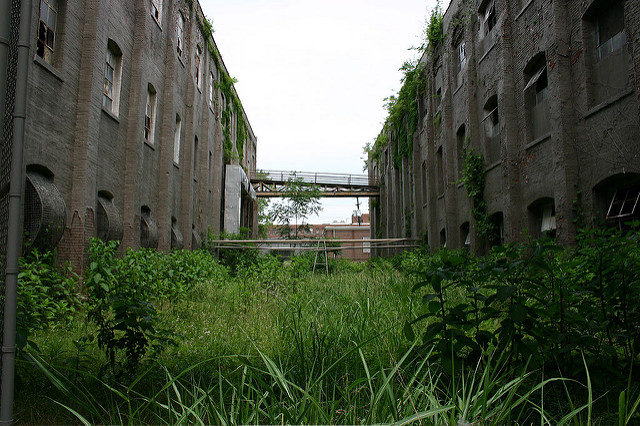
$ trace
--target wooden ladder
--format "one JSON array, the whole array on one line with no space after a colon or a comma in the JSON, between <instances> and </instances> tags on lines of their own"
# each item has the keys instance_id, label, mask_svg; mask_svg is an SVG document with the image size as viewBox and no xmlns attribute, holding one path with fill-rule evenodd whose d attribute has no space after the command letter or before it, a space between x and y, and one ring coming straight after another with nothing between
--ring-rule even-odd
<instances>
[{"instance_id":1,"label":"wooden ladder","mask_svg":"<svg viewBox=\"0 0 640 426\"><path fill-rule=\"evenodd\" d=\"M319 265L324 265L325 267L326 272L327 276L329 274L328 261L328 251L327 247L326 242L325 240L318 240L316 248L316 251L314 263L312 272L315 273L316 267ZM319 263L318 260L319 253L322 251L324 254L324 263ZM321 250L321 243L323 249Z\"/></svg>"}]
</instances>

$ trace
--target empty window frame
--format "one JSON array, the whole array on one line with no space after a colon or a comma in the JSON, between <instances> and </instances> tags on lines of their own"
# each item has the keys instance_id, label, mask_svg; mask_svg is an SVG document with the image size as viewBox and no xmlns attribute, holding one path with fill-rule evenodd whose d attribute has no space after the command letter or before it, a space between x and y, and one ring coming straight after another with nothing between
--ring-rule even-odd
<instances>
[{"instance_id":1,"label":"empty window frame","mask_svg":"<svg viewBox=\"0 0 640 426\"><path fill-rule=\"evenodd\" d=\"M471 242L470 224L469 222L465 222L461 225L460 230L461 246L467 248L470 246Z\"/></svg>"},{"instance_id":2,"label":"empty window frame","mask_svg":"<svg viewBox=\"0 0 640 426\"><path fill-rule=\"evenodd\" d=\"M180 11L177 19L176 38L177 38L176 42L176 46L177 52L179 57L182 57L184 50L184 31L185 21L184 17Z\"/></svg>"},{"instance_id":3,"label":"empty window frame","mask_svg":"<svg viewBox=\"0 0 640 426\"><path fill-rule=\"evenodd\" d=\"M437 162L437 170L438 174L437 181L438 196L444 195L445 180L443 154L443 148L444 147L440 146L437 151L437 156L436 154Z\"/></svg>"},{"instance_id":4,"label":"empty window frame","mask_svg":"<svg viewBox=\"0 0 640 426\"><path fill-rule=\"evenodd\" d=\"M102 106L108 111L117 116L119 111L119 102L122 74L122 55L121 51L117 45L113 40L108 39L105 67L103 93L103 102Z\"/></svg>"},{"instance_id":5,"label":"empty window frame","mask_svg":"<svg viewBox=\"0 0 640 426\"><path fill-rule=\"evenodd\" d=\"M615 0L600 9L596 19L596 32L597 54L598 59L604 58L624 47L626 43L626 35L624 29L624 2Z\"/></svg>"},{"instance_id":6,"label":"empty window frame","mask_svg":"<svg viewBox=\"0 0 640 426\"><path fill-rule=\"evenodd\" d=\"M162 4L162 0L153 0L151 1L152 5L152 15L157 22L159 23L161 22Z\"/></svg>"},{"instance_id":7,"label":"empty window frame","mask_svg":"<svg viewBox=\"0 0 640 426\"><path fill-rule=\"evenodd\" d=\"M624 189L620 189L616 191L611 201L607 212L606 219L611 220L628 219L640 216L640 184L632 187Z\"/></svg>"},{"instance_id":8,"label":"empty window frame","mask_svg":"<svg viewBox=\"0 0 640 426\"><path fill-rule=\"evenodd\" d=\"M422 192L421 190L422 196L422 201L425 205L428 201L428 175L427 162L423 160L421 167L421 174Z\"/></svg>"},{"instance_id":9,"label":"empty window frame","mask_svg":"<svg viewBox=\"0 0 640 426\"><path fill-rule=\"evenodd\" d=\"M498 102L497 95L494 95L489 98L485 104L484 109L484 115L483 121L485 124L485 130L486 136L490 138L499 135L500 131L500 120L498 108Z\"/></svg>"},{"instance_id":10,"label":"empty window frame","mask_svg":"<svg viewBox=\"0 0 640 426\"><path fill-rule=\"evenodd\" d=\"M198 169L197 168L199 163L198 162L199 141L197 136L194 137L193 152L193 158L192 169L194 182L198 180L198 172L197 174Z\"/></svg>"},{"instance_id":11,"label":"empty window frame","mask_svg":"<svg viewBox=\"0 0 640 426\"><path fill-rule=\"evenodd\" d=\"M147 92L147 97L145 109L144 128L144 138L149 144L153 145L154 141L155 128L156 112L157 94L155 88L149 82Z\"/></svg>"},{"instance_id":12,"label":"empty window frame","mask_svg":"<svg viewBox=\"0 0 640 426\"><path fill-rule=\"evenodd\" d=\"M58 2L55 0L40 0L40 6L37 39L37 45L36 54L50 64L53 64L55 48L56 29L58 13Z\"/></svg>"},{"instance_id":13,"label":"empty window frame","mask_svg":"<svg viewBox=\"0 0 640 426\"><path fill-rule=\"evenodd\" d=\"M196 46L195 57L195 61L194 59L195 65L194 76L196 85L198 89L201 89L201 83L202 77L201 79L202 59L202 49L199 44Z\"/></svg>"},{"instance_id":14,"label":"empty window frame","mask_svg":"<svg viewBox=\"0 0 640 426\"><path fill-rule=\"evenodd\" d=\"M480 10L481 29L481 33L482 37L486 36L492 31L495 26L497 22L497 18L495 8L495 0L489 0Z\"/></svg>"},{"instance_id":15,"label":"empty window frame","mask_svg":"<svg viewBox=\"0 0 640 426\"><path fill-rule=\"evenodd\" d=\"M447 246L447 241L446 228L442 228L440 232L440 246L446 248Z\"/></svg>"},{"instance_id":16,"label":"empty window frame","mask_svg":"<svg viewBox=\"0 0 640 426\"><path fill-rule=\"evenodd\" d=\"M174 132L174 143L173 160L176 165L180 164L179 163L180 157L181 135L181 127L182 125L180 116L176 113L176 120Z\"/></svg>"}]
</instances>

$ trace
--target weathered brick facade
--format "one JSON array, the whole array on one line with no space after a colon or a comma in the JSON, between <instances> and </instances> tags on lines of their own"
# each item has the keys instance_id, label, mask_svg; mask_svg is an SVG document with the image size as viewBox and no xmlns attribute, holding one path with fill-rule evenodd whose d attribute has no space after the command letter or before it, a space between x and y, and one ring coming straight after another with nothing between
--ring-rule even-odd
<instances>
[{"instance_id":1,"label":"weathered brick facade","mask_svg":"<svg viewBox=\"0 0 640 426\"><path fill-rule=\"evenodd\" d=\"M633 0L453 0L444 15L444 39L437 48L423 55L428 89L420 101L420 125L414 137L412 157L402 159L402 168L393 165L394 135L380 157L371 161L369 173L382 181L380 201L372 201L372 237L426 236L431 248L469 246L475 254L486 250L486 240L480 238L470 211L472 206L460 179L462 148L466 146L485 157L486 185L484 197L502 241L519 241L528 235L539 236L544 230L555 232L562 243L571 242L576 232L576 208L593 220L604 220L616 191L637 190L640 178L640 2ZM459 68L461 42L466 65ZM496 20L489 19L494 7Z\"/></svg>"},{"instance_id":2,"label":"weathered brick facade","mask_svg":"<svg viewBox=\"0 0 640 426\"><path fill-rule=\"evenodd\" d=\"M237 157L225 159L223 145L222 104L219 83L224 66L220 58L217 67L204 31L204 16L197 1L173 0L143 0L127 1L105 0L58 0L52 3L57 10L54 50L50 57L40 58L36 38L40 29L40 2L33 2L33 60L30 67L25 155L26 174L44 175L49 182L46 196L61 197L65 204L62 220L39 227L57 235L59 226L62 237L57 245L60 261L70 260L78 270L82 267L89 238L99 234L122 240L124 248L144 245L166 250L175 247L198 245L209 229L216 234L223 229L225 163L238 163ZM118 99L116 113L103 104L107 50L120 54L114 74L120 83L113 93ZM248 172L256 170L256 138L248 125L248 133L241 165ZM153 140L145 136L145 118L149 93L155 98L152 125ZM180 117L179 162L173 162L177 117ZM178 22L181 16L183 21L182 54L177 50ZM212 73L214 80L211 104L209 77ZM230 132L235 155L236 131ZM54 234L43 242L58 243ZM198 46L202 53L197 66L196 53ZM38 239L37 235L27 235L27 241ZM198 67L200 84L195 84Z\"/></svg>"}]
</instances>

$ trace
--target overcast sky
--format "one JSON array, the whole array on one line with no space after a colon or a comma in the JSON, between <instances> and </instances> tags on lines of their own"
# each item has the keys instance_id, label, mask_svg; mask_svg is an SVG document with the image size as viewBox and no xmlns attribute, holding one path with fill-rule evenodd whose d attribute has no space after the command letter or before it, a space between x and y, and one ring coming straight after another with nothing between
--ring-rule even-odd
<instances>
[{"instance_id":1,"label":"overcast sky","mask_svg":"<svg viewBox=\"0 0 640 426\"><path fill-rule=\"evenodd\" d=\"M365 143L373 140L380 130L386 115L382 100L399 89L401 74L398 70L404 61L419 55L408 48L420 45L425 22L436 0L200 0L205 14L213 22L214 36L230 74L238 80L236 87L252 127L258 139L257 164L259 169L266 169L350 173L363 173L362 149ZM323 201L324 209L320 216L309 219L312 224L348 219L355 208L355 199L328 199ZM369 210L364 199L362 211Z\"/></svg>"}]
</instances>

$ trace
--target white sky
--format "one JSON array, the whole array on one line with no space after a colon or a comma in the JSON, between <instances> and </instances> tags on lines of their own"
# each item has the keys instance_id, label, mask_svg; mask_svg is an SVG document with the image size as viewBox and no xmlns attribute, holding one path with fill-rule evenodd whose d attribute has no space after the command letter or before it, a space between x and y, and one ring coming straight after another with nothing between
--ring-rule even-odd
<instances>
[{"instance_id":1,"label":"white sky","mask_svg":"<svg viewBox=\"0 0 640 426\"><path fill-rule=\"evenodd\" d=\"M426 19L437 0L200 0L204 13L213 23L215 39L231 75L239 80L236 87L252 127L258 139L257 166L261 169L348 173L363 173L362 149L365 143L373 140L381 128L386 115L382 100L399 89L401 74L398 70L404 61L415 58L418 53L407 48L420 45ZM355 208L355 199L325 199L323 213L309 219L309 223L322 223L348 219ZM368 210L366 199L361 199L363 213Z\"/></svg>"}]
</instances>

